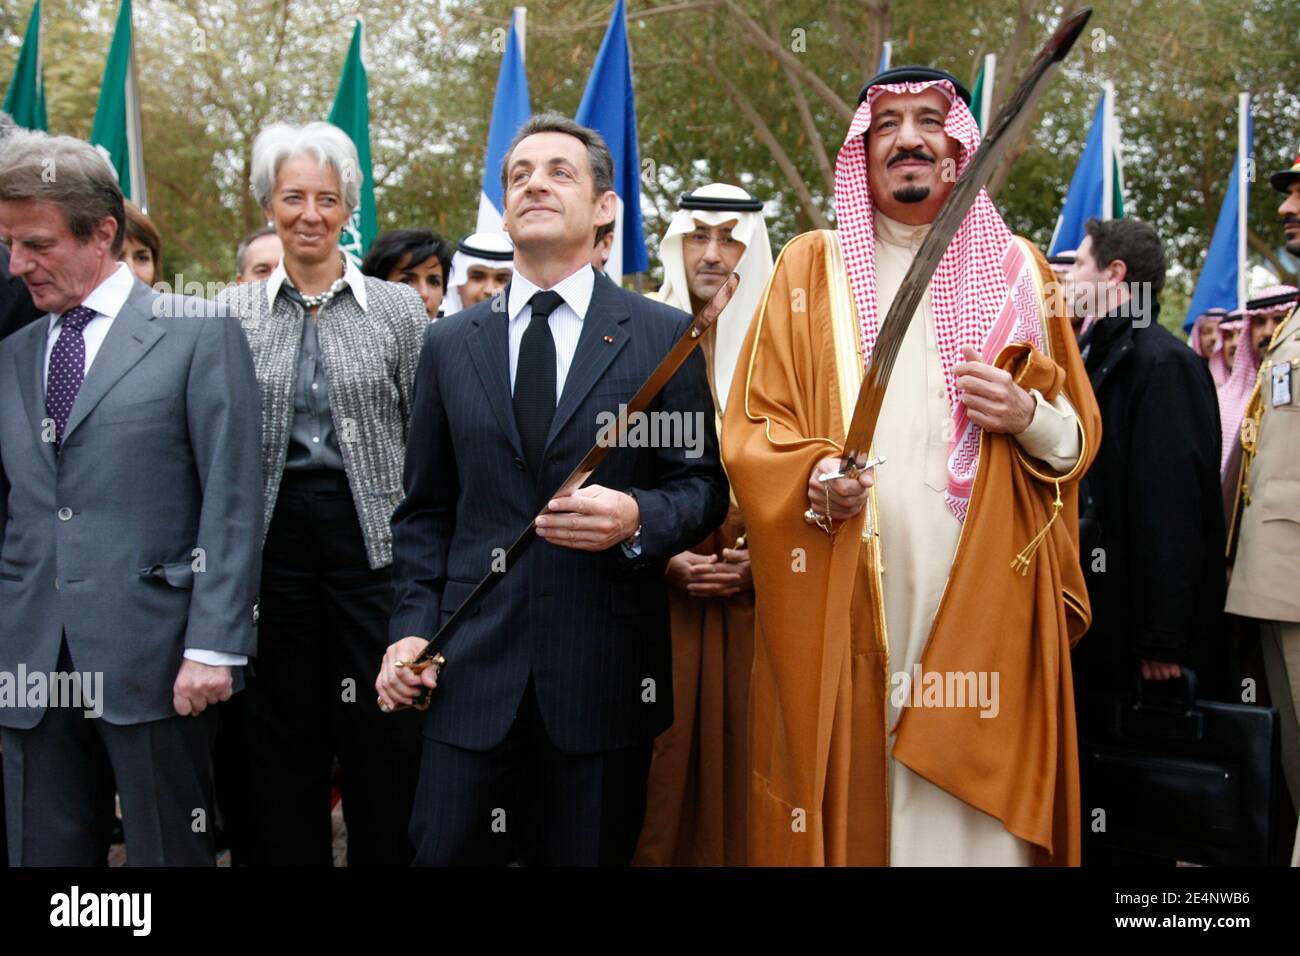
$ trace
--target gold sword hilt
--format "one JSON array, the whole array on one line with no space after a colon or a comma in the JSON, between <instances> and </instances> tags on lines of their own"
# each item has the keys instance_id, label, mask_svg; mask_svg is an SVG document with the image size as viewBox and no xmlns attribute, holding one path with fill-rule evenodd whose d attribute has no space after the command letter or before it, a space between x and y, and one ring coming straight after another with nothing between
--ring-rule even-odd
<instances>
[{"instance_id":1,"label":"gold sword hilt","mask_svg":"<svg viewBox=\"0 0 1300 956\"><path fill-rule=\"evenodd\" d=\"M414 674L420 674L430 666L436 666L440 673L447 663L446 658L440 653L436 653L430 658L422 660L418 659L410 661L402 660L395 662L394 667L410 669ZM386 710L382 698L378 699L379 709L385 713L391 713L408 708L423 712L428 710L432 701L431 688L422 688L421 692L411 705L398 704L391 710Z\"/></svg>"}]
</instances>

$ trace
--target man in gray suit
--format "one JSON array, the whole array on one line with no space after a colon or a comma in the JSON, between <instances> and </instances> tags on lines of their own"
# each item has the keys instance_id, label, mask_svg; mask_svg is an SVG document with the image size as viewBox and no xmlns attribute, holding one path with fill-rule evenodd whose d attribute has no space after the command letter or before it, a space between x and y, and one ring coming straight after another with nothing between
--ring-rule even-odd
<instances>
[{"instance_id":1,"label":"man in gray suit","mask_svg":"<svg viewBox=\"0 0 1300 956\"><path fill-rule=\"evenodd\" d=\"M123 199L112 171L91 146L71 138L18 132L0 150L0 232L11 244L10 268L47 316L0 342L0 704L10 861L14 865L103 865L108 845L115 789L121 800L128 860L137 865L212 864L210 754L218 702L238 689L240 668L255 650L255 597L261 536L260 417L252 359L237 321L213 315L209 303L155 294L118 261L125 219Z\"/></svg>"}]
</instances>

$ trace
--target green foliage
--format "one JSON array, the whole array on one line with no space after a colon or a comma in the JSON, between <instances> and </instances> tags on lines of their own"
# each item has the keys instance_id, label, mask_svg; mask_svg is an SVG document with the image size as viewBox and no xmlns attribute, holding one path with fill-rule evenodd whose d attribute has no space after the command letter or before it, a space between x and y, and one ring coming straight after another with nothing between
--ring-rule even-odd
<instances>
[{"instance_id":1,"label":"green foliage","mask_svg":"<svg viewBox=\"0 0 1300 956\"><path fill-rule=\"evenodd\" d=\"M366 0L137 0L135 29L152 215L163 234L165 272L203 281L231 276L237 240L263 220L247 191L249 153L258 130L277 120L299 123L326 117L357 13L365 16L379 228L427 225L453 238L473 229L500 44L512 4L507 0L438 0L430 4ZM736 6L834 93L832 103L747 34L726 1L629 0L647 230L653 251L681 192L715 179L741 183L767 200L774 246L815 225L818 212L833 220L832 192L819 151L832 168L859 87L874 70L886 14L896 63L932 62L972 82L985 52L999 53L999 101L1065 9L1043 0L983 0L974 11L933 0L734 0ZM1161 229L1175 265L1164 304L1171 323L1201 264L1234 158L1236 93L1254 91L1257 175L1249 215L1257 261L1277 271L1276 197L1266 175L1291 159L1300 133L1300 102L1295 93L1294 38L1300 35L1300 6L1288 0L1095 0L1091 27L1046 97L1008 175L994 185L995 199L1013 229L1047 245L1104 79L1116 83L1131 209ZM112 0L47 0L44 57L51 130L88 135L117 6ZM610 0L544 0L528 4L527 64L534 109L576 110L609 15ZM8 82L30 10L30 0L0 0L0 81ZM801 181L788 177L736 97L751 105ZM816 137L801 119L797 96L805 99Z\"/></svg>"}]
</instances>

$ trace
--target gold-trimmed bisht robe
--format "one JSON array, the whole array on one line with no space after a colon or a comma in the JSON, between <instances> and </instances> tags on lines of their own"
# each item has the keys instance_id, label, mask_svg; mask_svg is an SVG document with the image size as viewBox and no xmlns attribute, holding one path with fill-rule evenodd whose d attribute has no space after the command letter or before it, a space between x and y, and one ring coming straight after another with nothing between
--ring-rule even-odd
<instances>
[{"instance_id":1,"label":"gold-trimmed bisht robe","mask_svg":"<svg viewBox=\"0 0 1300 956\"><path fill-rule=\"evenodd\" d=\"M946 475L932 474L930 403L917 424L921 457L881 466L867 509L830 535L803 520L808 476L817 460L839 454L862 374L860 335L836 234L822 231L799 237L785 248L743 349L724 420L723 453L735 496L746 516L756 592L755 660L750 693L749 860L752 865L883 865L891 862L891 829L917 833L916 819L890 805L892 761L896 793L926 813L952 818L942 833L963 835L973 848L951 847L949 863L1079 862L1079 795L1069 649L1088 627L1089 614L1077 544L1077 482L1092 460L1100 434L1100 418L1061 301L1041 288L1054 278L1038 250L1020 240L1037 265L1045 353L1024 342L1006 345L995 362L1041 396L1035 418L1055 412L1074 420L1076 448L1059 455L1052 442L984 432L966 521L956 525L954 542L935 542L931 563L943 579L930 628L904 636L887 633L900 608L885 605L909 558L895 543L900 566L891 582L890 534L910 517L880 510L888 482L924 482L940 502ZM890 708L907 657L926 675L998 674L997 715L986 717L974 706L912 706ZM919 313L899 358L911 347L919 363L931 362L926 325ZM892 862L934 862L934 847L908 844ZM888 455L879 436L900 433L888 396L874 451ZM897 288L884 255L881 283L882 312ZM892 224L878 219L879 242L907 241ZM903 611L901 620L915 620L932 596Z\"/></svg>"}]
</instances>

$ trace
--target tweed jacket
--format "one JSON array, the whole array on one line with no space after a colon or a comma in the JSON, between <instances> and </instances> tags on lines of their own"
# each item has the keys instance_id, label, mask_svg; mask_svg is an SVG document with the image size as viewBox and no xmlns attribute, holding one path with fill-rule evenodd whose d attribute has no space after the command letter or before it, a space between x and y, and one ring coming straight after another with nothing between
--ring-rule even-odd
<instances>
[{"instance_id":1,"label":"tweed jacket","mask_svg":"<svg viewBox=\"0 0 1300 956\"><path fill-rule=\"evenodd\" d=\"M402 473L415 374L428 318L418 294L409 287L362 275L349 260L343 289L320 309L317 321L322 360L327 375L332 420L372 570L392 563L390 517L402 497ZM284 277L282 265L266 280L226 290L220 298L237 310L252 352L261 397L264 536L271 523L286 460L294 412L294 393L306 311L288 296L277 294L274 303L269 300L268 287L277 291Z\"/></svg>"}]
</instances>

